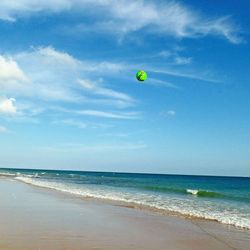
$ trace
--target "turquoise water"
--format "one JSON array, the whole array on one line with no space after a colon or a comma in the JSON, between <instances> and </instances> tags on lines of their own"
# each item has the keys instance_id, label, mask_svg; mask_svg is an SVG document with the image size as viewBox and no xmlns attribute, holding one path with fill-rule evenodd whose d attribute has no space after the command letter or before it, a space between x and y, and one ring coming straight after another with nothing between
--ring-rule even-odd
<instances>
[{"instance_id":1,"label":"turquoise water","mask_svg":"<svg viewBox=\"0 0 250 250\"><path fill-rule=\"evenodd\" d=\"M0 169L0 175L4 175L32 185L53 189L79 196L88 197L133 203L163 210L180 213L184 215L195 216L206 219L212 219L223 223L245 228L250 229L250 178L232 177L194 176L174 175L146 174L124 173L100 172L40 170Z\"/></svg>"}]
</instances>

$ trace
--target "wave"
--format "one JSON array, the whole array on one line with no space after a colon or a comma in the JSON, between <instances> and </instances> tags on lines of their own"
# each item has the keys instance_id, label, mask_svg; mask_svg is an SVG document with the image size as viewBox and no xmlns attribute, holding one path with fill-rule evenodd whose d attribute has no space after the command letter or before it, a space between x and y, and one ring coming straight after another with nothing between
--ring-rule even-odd
<instances>
[{"instance_id":1,"label":"wave","mask_svg":"<svg viewBox=\"0 0 250 250\"><path fill-rule=\"evenodd\" d=\"M184 194L186 193L186 190L184 189L170 187L156 186L142 186L142 190L143 189L151 191L164 192L171 192L175 193Z\"/></svg>"},{"instance_id":2,"label":"wave","mask_svg":"<svg viewBox=\"0 0 250 250\"><path fill-rule=\"evenodd\" d=\"M226 198L226 195L225 195L221 193L212 191L204 190L188 189L184 189L168 187L150 186L144 186L143 189L153 191L163 192L183 194L191 194L198 197L218 198Z\"/></svg>"},{"instance_id":3,"label":"wave","mask_svg":"<svg viewBox=\"0 0 250 250\"><path fill-rule=\"evenodd\" d=\"M51 189L85 198L94 198L106 200L110 200L143 206L162 210L166 212L173 212L181 214L185 216L201 218L211 220L215 220L222 223L232 225L250 230L250 221L249 212L236 211L234 206L230 208L222 204L200 199L195 201L187 196L179 197L174 198L159 194L151 194L140 192L134 192L122 189L123 188L114 188L102 186L103 187L92 185L79 185L66 183L55 181L48 181L30 177L16 176L15 179L34 186ZM186 189L186 193L194 195L210 197L214 195L213 192L201 190Z\"/></svg>"},{"instance_id":4,"label":"wave","mask_svg":"<svg viewBox=\"0 0 250 250\"><path fill-rule=\"evenodd\" d=\"M194 195L200 197L218 198L226 197L223 194L211 191L203 190L187 189L186 188L186 193Z\"/></svg>"}]
</instances>

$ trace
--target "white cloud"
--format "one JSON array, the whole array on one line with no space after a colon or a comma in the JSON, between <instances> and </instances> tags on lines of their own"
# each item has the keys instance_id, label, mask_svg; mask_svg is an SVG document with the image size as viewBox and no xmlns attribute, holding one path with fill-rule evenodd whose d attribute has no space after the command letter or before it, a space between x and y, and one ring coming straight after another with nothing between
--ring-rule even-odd
<instances>
[{"instance_id":1,"label":"white cloud","mask_svg":"<svg viewBox=\"0 0 250 250\"><path fill-rule=\"evenodd\" d=\"M1 0L0 5L0 18L7 21L11 21L14 22L17 18L22 16L25 15L29 15L33 13L46 12L44 11L57 12L62 11L70 8L72 4L75 0L55 0L51 1L47 0L39 1L41 0L17 0L13 1L5 0Z\"/></svg>"},{"instance_id":2,"label":"white cloud","mask_svg":"<svg viewBox=\"0 0 250 250\"><path fill-rule=\"evenodd\" d=\"M115 112L109 112L97 110L80 110L75 112L76 114L81 115L91 116L107 118L120 119L138 119L139 117L137 113L131 112L119 112L113 113Z\"/></svg>"},{"instance_id":3,"label":"white cloud","mask_svg":"<svg viewBox=\"0 0 250 250\"><path fill-rule=\"evenodd\" d=\"M144 143L139 142L123 143L122 142L118 144L97 144L87 145L83 144L67 143L59 145L49 146L41 148L42 151L49 152L98 152L115 151L134 150L138 149L138 150L146 148L148 146Z\"/></svg>"},{"instance_id":4,"label":"white cloud","mask_svg":"<svg viewBox=\"0 0 250 250\"><path fill-rule=\"evenodd\" d=\"M28 82L28 78L27 77L21 69L15 60L12 59L14 58L9 57L5 57L1 55L0 56L0 86L2 91L5 90L14 89L22 87L22 85Z\"/></svg>"},{"instance_id":5,"label":"white cloud","mask_svg":"<svg viewBox=\"0 0 250 250\"><path fill-rule=\"evenodd\" d=\"M146 67L145 70L151 71L155 73L165 74L170 76L184 78L191 79L208 82L217 83L222 82L209 74L211 73L209 72L203 72L205 73L200 72L196 73L197 72L186 72L182 70L174 69L168 69L148 67L148 70Z\"/></svg>"},{"instance_id":6,"label":"white cloud","mask_svg":"<svg viewBox=\"0 0 250 250\"><path fill-rule=\"evenodd\" d=\"M97 104L100 98L95 100L86 96L86 95L93 94L100 95L106 98L102 103L104 104L113 105L121 108L130 106L135 103L135 100L127 94L107 88L98 84L95 78L96 76L93 72L98 73L99 77L102 75L104 76L116 73L125 68L122 64L117 64L105 61L99 62L84 60L79 60L75 58L67 53L59 51L50 46L48 47L31 48L29 51L26 51L13 55L11 61L11 65L15 65L14 69L9 69L15 77L19 76L18 81L19 83L26 78L30 79L29 84L20 84L17 86L12 84L12 89L8 88L4 94L15 94L16 97L34 98L47 101L57 101L79 103L95 102ZM91 83L94 90L90 91L90 86L86 86ZM23 72L20 71L18 65L22 68ZM2 83L6 85L6 81L2 81ZM80 86L77 81L81 83L82 89ZM0 85L1 87L1 74L0 76ZM6 75L10 78L10 74Z\"/></svg>"},{"instance_id":7,"label":"white cloud","mask_svg":"<svg viewBox=\"0 0 250 250\"><path fill-rule=\"evenodd\" d=\"M127 66L120 63L116 63L108 62L104 61L99 63L95 63L88 61L86 61L84 65L84 69L91 72L92 71L106 73L104 72L115 73L119 73Z\"/></svg>"},{"instance_id":8,"label":"white cloud","mask_svg":"<svg viewBox=\"0 0 250 250\"><path fill-rule=\"evenodd\" d=\"M174 49L173 51L167 50L160 51L155 57L159 57L158 56L168 60L171 64L181 65L185 65L193 63L192 62L192 58L190 57L181 56L178 51L178 49Z\"/></svg>"},{"instance_id":9,"label":"white cloud","mask_svg":"<svg viewBox=\"0 0 250 250\"><path fill-rule=\"evenodd\" d=\"M158 86L170 88L176 88L174 89L180 88L178 87L174 84L170 82L157 79L152 78L148 78L146 84Z\"/></svg>"},{"instance_id":10,"label":"white cloud","mask_svg":"<svg viewBox=\"0 0 250 250\"><path fill-rule=\"evenodd\" d=\"M0 113L5 114L17 114L14 116L5 116L5 118L14 121L24 121L39 122L39 116L41 113L45 114L55 102L62 107L67 103L73 103L77 110L67 112L66 119L61 119L63 124L85 129L86 124L70 118L75 115L82 116L82 115L102 118L119 119L137 119L139 113L114 111L117 107L119 109L134 106L136 102L134 98L127 94L119 91L113 90L110 84L108 88L102 79L100 74L106 75L118 73L121 68L127 70L125 66L108 62L100 62L79 60L68 54L57 50L51 47L41 47L37 48L32 48L28 51L26 51L12 55L11 59L7 59L3 56L0 68L2 64L2 69L9 69L0 71L0 85L4 83L1 79L8 79L9 83L15 78L18 84L6 85L4 89L2 86L2 96L12 96L15 98L0 98ZM113 112L100 110L96 107L101 107L105 110L107 106L112 108ZM92 72L98 73L98 78L93 80L97 76ZM18 98L18 107L14 102ZM89 109L82 109L85 105Z\"/></svg>"},{"instance_id":11,"label":"white cloud","mask_svg":"<svg viewBox=\"0 0 250 250\"><path fill-rule=\"evenodd\" d=\"M168 112L167 110L167 115L173 116L177 114L176 113L174 110L169 110Z\"/></svg>"},{"instance_id":12,"label":"white cloud","mask_svg":"<svg viewBox=\"0 0 250 250\"><path fill-rule=\"evenodd\" d=\"M84 88L90 90L95 90L96 88L96 84L92 82L91 81L86 79L87 80L81 79L79 79L77 80L80 85Z\"/></svg>"},{"instance_id":13,"label":"white cloud","mask_svg":"<svg viewBox=\"0 0 250 250\"><path fill-rule=\"evenodd\" d=\"M147 32L173 36L179 38L191 37L192 38L209 35L214 35L221 36L233 43L240 43L242 40L239 35L239 31L228 16L224 16L217 18L212 18L206 17L189 7L180 2L169 0L162 2L138 0L97 0L93 1L89 0L56 0L52 1L46 0L15 0L17 1L2 0L0 3L0 18L7 21L14 21L22 16L45 12L53 13L75 11L80 18L90 14L90 10L94 10L99 19L92 21L93 27L82 24L77 27L78 31L85 29L90 30L94 28L94 31L101 30L116 33L122 35L145 28Z\"/></svg>"},{"instance_id":14,"label":"white cloud","mask_svg":"<svg viewBox=\"0 0 250 250\"><path fill-rule=\"evenodd\" d=\"M87 124L83 122L77 120L71 119L63 119L65 120L55 121L52 123L59 124L64 124L70 126L76 127L82 129L83 129L87 128Z\"/></svg>"},{"instance_id":15,"label":"white cloud","mask_svg":"<svg viewBox=\"0 0 250 250\"><path fill-rule=\"evenodd\" d=\"M169 35L181 38L190 37L194 38L197 37L209 35L216 35L224 37L233 43L237 43L241 42L241 38L237 35L238 31L237 29L228 16L217 18L207 18L180 3L175 1L168 1L161 5L161 4L152 3L144 1L135 1L128 3L128 1L116 1L116 4L112 4L112 13L115 19L117 19L114 23L116 27L126 33L146 27L149 32L162 34L163 35ZM121 21L120 26L116 24L119 20ZM137 11L142 10L144 11Z\"/></svg>"},{"instance_id":16,"label":"white cloud","mask_svg":"<svg viewBox=\"0 0 250 250\"><path fill-rule=\"evenodd\" d=\"M110 137L114 137L112 138L117 137L123 137L121 138L127 137L131 134L128 133L106 133L99 136L103 137L107 137L105 136Z\"/></svg>"},{"instance_id":17,"label":"white cloud","mask_svg":"<svg viewBox=\"0 0 250 250\"><path fill-rule=\"evenodd\" d=\"M117 108L126 108L137 105L137 100L126 93L112 89L115 87L120 89L124 86L116 84L108 86L100 77L104 76L120 77L120 71L132 73L130 72L139 66L137 65L130 65L125 63L99 62L78 59L65 52L58 51L52 47L39 47L15 54L7 58L2 56L0 66L3 69L8 69L0 71L0 85L2 92L2 96L11 96L18 100L18 112L15 104L14 99L2 99L0 113L17 114L19 119L30 120L35 120L34 116L38 116L41 112L31 112L34 108L43 112L55 103L62 105L69 102L75 105L76 109L67 113L69 116L74 115L81 115L104 118L119 119L136 119L140 118L140 113L136 112L122 112L114 110ZM145 70L167 74L174 76L204 80L196 74L186 74L182 72L159 69L155 70L145 65ZM148 84L177 88L174 84L161 80L148 78ZM27 107L21 107L20 105L24 100L35 105L31 109ZM12 84L1 86L6 82L1 79L8 79L5 81L11 83L15 78L17 84ZM130 80L124 73L125 76L123 80ZM112 111L108 111L107 107L112 107ZM72 120L70 125L74 126ZM66 122L70 123L70 119Z\"/></svg>"},{"instance_id":18,"label":"white cloud","mask_svg":"<svg viewBox=\"0 0 250 250\"><path fill-rule=\"evenodd\" d=\"M176 56L174 59L176 64L179 65L186 65L191 63L192 62L192 58L190 57L186 57Z\"/></svg>"},{"instance_id":19,"label":"white cloud","mask_svg":"<svg viewBox=\"0 0 250 250\"><path fill-rule=\"evenodd\" d=\"M78 83L84 88L87 90L91 91L93 93L104 96L118 99L129 102L131 102L131 104L136 101L133 98L126 94L121 92L115 91L111 89L98 86L99 85L95 82L89 80L79 79L78 78Z\"/></svg>"},{"instance_id":20,"label":"white cloud","mask_svg":"<svg viewBox=\"0 0 250 250\"><path fill-rule=\"evenodd\" d=\"M6 127L0 125L0 133L6 133L8 130Z\"/></svg>"},{"instance_id":21,"label":"white cloud","mask_svg":"<svg viewBox=\"0 0 250 250\"><path fill-rule=\"evenodd\" d=\"M4 114L15 114L17 113L17 109L15 105L15 99L13 98L0 98L0 115L1 113Z\"/></svg>"},{"instance_id":22,"label":"white cloud","mask_svg":"<svg viewBox=\"0 0 250 250\"><path fill-rule=\"evenodd\" d=\"M67 53L55 50L53 47L49 46L47 47L41 47L37 49L34 50L35 54L40 55L42 60L47 64L53 64L54 66L55 62L57 64L63 65L67 67L75 68L78 66L80 66L81 62Z\"/></svg>"},{"instance_id":23,"label":"white cloud","mask_svg":"<svg viewBox=\"0 0 250 250\"><path fill-rule=\"evenodd\" d=\"M15 118L11 116L11 119L24 120L31 120L34 113L29 107L22 106L22 101L27 101L28 99L30 103L35 103L40 100L51 101L78 102L77 101L84 98L78 95L77 91L73 90L74 82L73 84L70 72L66 72L67 79L63 81L66 75L61 76L64 70L64 67L73 69L77 63L77 60L65 53L56 51L50 47L46 48L32 49L31 51L15 54L10 57L0 56L0 86L1 90L0 103L0 113L5 114L16 114ZM15 99L22 100L21 102L18 102L18 113L15 103ZM11 96L15 98L1 98L1 96ZM66 83L71 82L72 87ZM36 110L41 109L41 107L36 107ZM36 111L36 115L40 113Z\"/></svg>"},{"instance_id":24,"label":"white cloud","mask_svg":"<svg viewBox=\"0 0 250 250\"><path fill-rule=\"evenodd\" d=\"M16 80L21 80L19 81L25 80L25 77L23 73L15 61L14 62L12 58L6 58L0 55L0 79L7 80L11 79Z\"/></svg>"},{"instance_id":25,"label":"white cloud","mask_svg":"<svg viewBox=\"0 0 250 250\"><path fill-rule=\"evenodd\" d=\"M157 56L162 56L160 57L168 58L172 56L173 52L168 50L163 50L159 52Z\"/></svg>"},{"instance_id":26,"label":"white cloud","mask_svg":"<svg viewBox=\"0 0 250 250\"><path fill-rule=\"evenodd\" d=\"M81 115L87 116L100 117L104 118L121 119L140 119L140 113L136 112L114 112L99 110L88 110L70 109L59 107L51 107L51 110L64 113L69 113L72 115L76 115L83 116Z\"/></svg>"},{"instance_id":27,"label":"white cloud","mask_svg":"<svg viewBox=\"0 0 250 250\"><path fill-rule=\"evenodd\" d=\"M209 35L212 35L224 37L232 43L239 43L242 41L238 29L229 16L223 16L219 18L212 18L206 17L181 3L176 1L165 1L165 4L140 0L136 1L123 0L119 1L111 0L109 1L97 1L96 5L102 8L101 12L104 17L103 21L94 24L94 30L102 30L106 32L115 32L120 35L124 35L145 28L147 28L143 30L147 33L152 33L167 36L173 36L177 38L196 38Z\"/></svg>"},{"instance_id":28,"label":"white cloud","mask_svg":"<svg viewBox=\"0 0 250 250\"><path fill-rule=\"evenodd\" d=\"M176 115L176 111L172 110L167 110L169 111L164 111L160 113L162 116L175 116Z\"/></svg>"}]
</instances>

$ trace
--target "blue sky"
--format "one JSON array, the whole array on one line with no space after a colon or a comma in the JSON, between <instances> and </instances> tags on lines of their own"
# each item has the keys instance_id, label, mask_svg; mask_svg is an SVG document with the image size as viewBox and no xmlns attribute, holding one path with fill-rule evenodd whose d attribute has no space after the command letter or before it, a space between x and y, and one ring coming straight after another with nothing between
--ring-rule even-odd
<instances>
[{"instance_id":1,"label":"blue sky","mask_svg":"<svg viewBox=\"0 0 250 250\"><path fill-rule=\"evenodd\" d=\"M166 1L98 0L59 0L55 1L17 0L15 1L0 1L0 167L77 169L82 170L171 173L186 174L233 175L250 176L250 125L249 72L250 58L248 1L224 1L214 2L207 0ZM135 80L136 71L141 69L147 71L148 79L142 84Z\"/></svg>"}]
</instances>

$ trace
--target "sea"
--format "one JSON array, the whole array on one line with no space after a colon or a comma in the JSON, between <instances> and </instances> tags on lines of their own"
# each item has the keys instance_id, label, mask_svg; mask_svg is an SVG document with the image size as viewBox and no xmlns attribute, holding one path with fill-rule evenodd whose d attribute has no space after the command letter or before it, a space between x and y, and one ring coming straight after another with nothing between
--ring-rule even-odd
<instances>
[{"instance_id":1,"label":"sea","mask_svg":"<svg viewBox=\"0 0 250 250\"><path fill-rule=\"evenodd\" d=\"M218 222L250 230L250 177L244 177L199 176L185 175L151 174L107 172L72 171L58 170L13 169L12 169L0 169L0 175L9 178L31 185L47 189L51 189L79 197L88 198L92 198L137 205L162 211L179 214L185 216L218 221Z\"/></svg>"}]
</instances>

